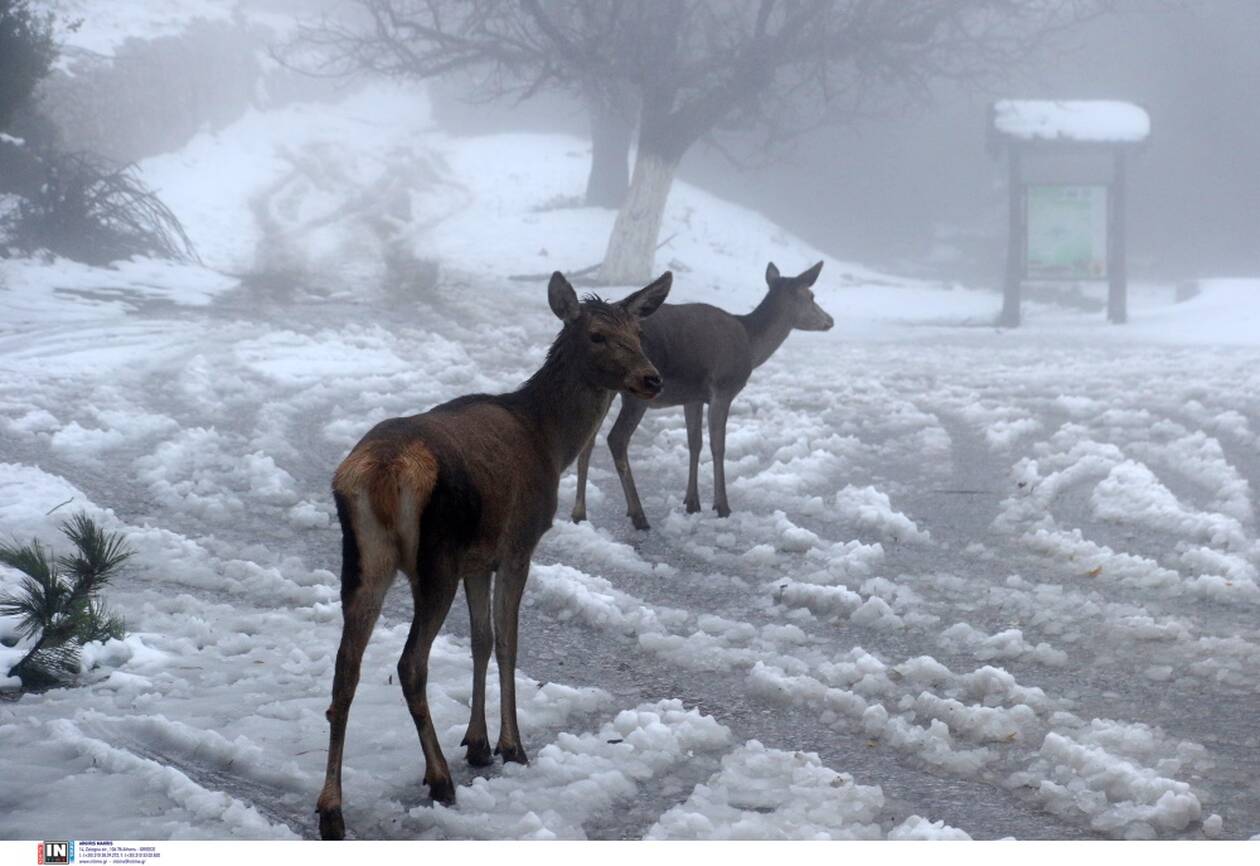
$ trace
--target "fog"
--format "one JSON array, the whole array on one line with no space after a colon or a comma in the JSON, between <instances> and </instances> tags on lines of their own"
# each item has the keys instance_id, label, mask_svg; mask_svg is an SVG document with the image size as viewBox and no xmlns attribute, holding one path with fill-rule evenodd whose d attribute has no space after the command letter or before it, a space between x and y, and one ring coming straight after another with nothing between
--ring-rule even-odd
<instances>
[{"instance_id":1,"label":"fog","mask_svg":"<svg viewBox=\"0 0 1260 866\"><path fill-rule=\"evenodd\" d=\"M1260 151L1260 51L1260 5L1228 0L1175 9L1153 5L1088 25L1075 49L1040 59L1034 69L1014 71L1011 85L992 95L1060 99L1120 99L1144 105L1152 116L1152 138L1130 165L1130 268L1136 277L1176 279L1214 274L1254 274L1260 266L1260 164L1252 156ZM932 261L934 241L949 230L986 237L993 280L999 272L1005 221L1005 170L987 151L988 94L965 94L943 89L936 104L904 120L819 135L802 150L795 165L744 180L749 200L815 243L847 258L875 249L882 262L910 265ZM982 279L984 261L973 248L964 276ZM694 170L708 182L723 182L697 164Z\"/></svg>"},{"instance_id":2,"label":"fog","mask_svg":"<svg viewBox=\"0 0 1260 866\"><path fill-rule=\"evenodd\" d=\"M779 160L743 169L702 143L684 161L680 176L759 210L834 256L916 273L996 285L1000 281L1006 224L1006 175L1003 163L988 150L989 105L994 98L1119 99L1146 106L1152 118L1152 136L1130 167L1130 267L1134 277L1169 281L1260 272L1260 114L1260 6L1248 0L1205 0L1185 3L1128 3L1117 14L1087 23L1055 48L1006 73L1007 82L977 92L939 83L928 97L880 119L820 128L778 154ZM460 130L556 129L583 135L588 126L579 106L551 96L508 107L459 104L476 89L461 81L442 86L439 115Z\"/></svg>"},{"instance_id":3,"label":"fog","mask_svg":"<svg viewBox=\"0 0 1260 866\"><path fill-rule=\"evenodd\" d=\"M520 0L0 0L0 856L30 857L32 840L192 840L493 840L1260 840L1260 0ZM83 841L80 863L120 854ZM279 847L240 846L230 856L275 856ZM1218 846L1211 854L1241 863L1247 846Z\"/></svg>"}]
</instances>

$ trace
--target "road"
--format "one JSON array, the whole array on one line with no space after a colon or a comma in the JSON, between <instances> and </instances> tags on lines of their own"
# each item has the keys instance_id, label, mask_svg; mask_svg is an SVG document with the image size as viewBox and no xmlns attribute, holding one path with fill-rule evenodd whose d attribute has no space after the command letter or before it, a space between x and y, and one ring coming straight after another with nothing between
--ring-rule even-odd
<instances>
[{"instance_id":1,"label":"road","mask_svg":"<svg viewBox=\"0 0 1260 866\"><path fill-rule=\"evenodd\" d=\"M649 412L630 449L651 532L631 528L606 448L596 450L588 524L568 523L574 476L563 479L558 522L538 550L522 616L521 673L537 695L523 699L522 728L531 768L472 771L459 761L465 701L467 617L458 599L434 663L435 711L461 792L457 810L431 809L420 782L420 754L390 675L411 609L405 585L391 592L351 724L346 816L352 836L523 836L531 828L595 838L724 834L887 832L915 814L983 838L1246 838L1260 831L1258 548L1253 493L1260 480L1260 361L1255 352L1073 342L983 329L910 328L873 338L843 325L828 335L794 334L734 403L727 446L732 518L681 513L687 456L681 410ZM556 324L522 287L501 287L511 319L464 283L448 280L433 298L332 299L295 291L234 293L203 309L137 304L109 333L138 347L112 364L74 360L84 325L7 338L0 354L13 361L2 408L12 434L0 439L0 463L31 466L71 483L133 535L143 567L116 589L133 629L169 661L136 671L148 684L132 694L98 671L87 687L2 705L81 757L31 747L31 767L76 777L82 755L106 749L121 787L163 766L234 805L206 820L177 785L166 792L201 835L313 834L310 811L322 772L322 709L335 642L338 535L326 491L331 467L372 422L470 391L509 389L537 365ZM724 727L635 761L596 742L616 713L675 700ZM849 773L866 815L787 808L818 795L807 779ZM574 753L617 779L583 801L558 768ZM127 812L111 815L113 836L141 836L169 825L127 822ZM0 832L31 829L32 813L11 817ZM570 817L547 812L548 797L572 804ZM756 786L791 764L809 771ZM700 484L707 508L711 475L706 454ZM589 753L564 737L589 734ZM15 746L40 740L10 732Z\"/></svg>"}]
</instances>

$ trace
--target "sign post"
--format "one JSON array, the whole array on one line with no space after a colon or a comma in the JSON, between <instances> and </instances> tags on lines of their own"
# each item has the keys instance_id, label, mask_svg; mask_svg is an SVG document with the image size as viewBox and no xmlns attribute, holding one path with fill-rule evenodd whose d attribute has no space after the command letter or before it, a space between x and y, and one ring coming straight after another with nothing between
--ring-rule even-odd
<instances>
[{"instance_id":1,"label":"sign post","mask_svg":"<svg viewBox=\"0 0 1260 866\"><path fill-rule=\"evenodd\" d=\"M1024 267L1023 257L1026 246L1026 232L1025 211L1023 203L1023 188L1020 182L1020 151L1011 149L1009 156L1009 178L1010 200L1008 242L1003 308L999 323L1008 327L1019 326L1021 318L1021 284Z\"/></svg>"},{"instance_id":2,"label":"sign post","mask_svg":"<svg viewBox=\"0 0 1260 866\"><path fill-rule=\"evenodd\" d=\"M1126 203L1126 167L1125 152L1117 150L1114 156L1113 182L1110 187L1110 211L1112 215L1109 223L1110 255L1111 265L1109 273L1108 318L1112 323L1124 323L1127 319L1127 280L1125 207Z\"/></svg>"},{"instance_id":3,"label":"sign post","mask_svg":"<svg viewBox=\"0 0 1260 866\"><path fill-rule=\"evenodd\" d=\"M1107 101L1073 102L1002 100L992 105L991 146L1006 150L1009 168L1009 227L1002 310L998 323L1011 328L1020 324L1023 282L1106 281L1108 285L1107 313L1109 321L1119 324L1127 320L1126 225L1126 152L1147 139L1151 125L1145 110L1133 104Z\"/></svg>"}]
</instances>

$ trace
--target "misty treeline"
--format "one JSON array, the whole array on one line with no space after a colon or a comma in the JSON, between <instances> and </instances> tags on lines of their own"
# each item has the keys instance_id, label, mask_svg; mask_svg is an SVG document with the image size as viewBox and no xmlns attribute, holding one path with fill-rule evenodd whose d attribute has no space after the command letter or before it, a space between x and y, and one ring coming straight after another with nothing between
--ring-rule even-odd
<instances>
[{"instance_id":1,"label":"misty treeline","mask_svg":"<svg viewBox=\"0 0 1260 866\"><path fill-rule=\"evenodd\" d=\"M590 119L592 150L586 204L619 208L599 275L608 285L641 282L649 278L667 197L682 157L704 140L735 161L776 159L796 139L821 125L855 123L929 100L933 82L950 80L979 87L994 84L1083 23L1114 8L1109 0L594 0L352 0L350 14L304 24L278 54L285 62L318 74L343 75L370 73L421 80L471 72L470 100L525 99L544 90L563 91L581 101Z\"/></svg>"},{"instance_id":2,"label":"misty treeline","mask_svg":"<svg viewBox=\"0 0 1260 866\"><path fill-rule=\"evenodd\" d=\"M55 16L27 0L0 0L0 257L11 249L23 253L45 250L87 263L101 264L138 254L175 258L197 258L191 242L174 214L147 188L130 167L61 141L56 124L42 113L35 97L37 87L49 76L58 57Z\"/></svg>"}]
</instances>

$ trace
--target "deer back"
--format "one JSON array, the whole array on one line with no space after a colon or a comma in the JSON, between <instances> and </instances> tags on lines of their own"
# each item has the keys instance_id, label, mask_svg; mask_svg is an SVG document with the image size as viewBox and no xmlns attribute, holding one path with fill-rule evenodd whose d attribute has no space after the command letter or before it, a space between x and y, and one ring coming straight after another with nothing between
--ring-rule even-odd
<instances>
[{"instance_id":1,"label":"deer back","mask_svg":"<svg viewBox=\"0 0 1260 866\"><path fill-rule=\"evenodd\" d=\"M642 322L644 352L661 373L665 388L653 404L671 405L709 399L713 389L735 393L747 382L752 370L751 353L747 331L736 317L712 305L697 303L677 305L664 304L653 317Z\"/></svg>"}]
</instances>

